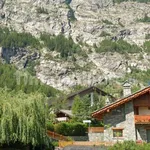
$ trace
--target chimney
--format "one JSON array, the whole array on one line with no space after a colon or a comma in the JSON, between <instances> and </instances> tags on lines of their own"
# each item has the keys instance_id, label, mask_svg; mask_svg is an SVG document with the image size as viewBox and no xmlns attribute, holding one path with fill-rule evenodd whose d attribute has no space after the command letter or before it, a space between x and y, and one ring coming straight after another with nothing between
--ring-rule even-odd
<instances>
[{"instance_id":1,"label":"chimney","mask_svg":"<svg viewBox=\"0 0 150 150\"><path fill-rule=\"evenodd\" d=\"M123 85L123 95L124 97L127 96L131 95L131 85L127 80Z\"/></svg>"}]
</instances>

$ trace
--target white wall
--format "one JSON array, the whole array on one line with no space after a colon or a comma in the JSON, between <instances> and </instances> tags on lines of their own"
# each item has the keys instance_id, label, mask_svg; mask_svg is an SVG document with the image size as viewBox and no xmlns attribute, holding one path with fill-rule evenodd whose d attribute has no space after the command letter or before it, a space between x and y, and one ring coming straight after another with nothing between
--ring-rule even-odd
<instances>
[{"instance_id":1,"label":"white wall","mask_svg":"<svg viewBox=\"0 0 150 150\"><path fill-rule=\"evenodd\" d=\"M139 107L139 115L150 115L150 109L147 107Z\"/></svg>"}]
</instances>

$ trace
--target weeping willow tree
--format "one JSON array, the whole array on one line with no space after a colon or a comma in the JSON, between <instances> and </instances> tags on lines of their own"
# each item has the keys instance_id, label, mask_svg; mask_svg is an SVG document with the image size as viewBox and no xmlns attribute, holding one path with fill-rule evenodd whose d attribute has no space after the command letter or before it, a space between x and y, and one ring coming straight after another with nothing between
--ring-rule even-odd
<instances>
[{"instance_id":1,"label":"weeping willow tree","mask_svg":"<svg viewBox=\"0 0 150 150\"><path fill-rule=\"evenodd\" d=\"M48 138L46 134L46 114L47 114L46 110L47 110L45 105L44 98L41 94L37 93L27 94L22 93L24 92L18 92L17 94L12 92L8 92L8 90L0 88L0 145L14 143L19 141L20 142L24 144L24 145L31 144L34 146L38 145L43 144L47 145L49 142Z\"/></svg>"}]
</instances>

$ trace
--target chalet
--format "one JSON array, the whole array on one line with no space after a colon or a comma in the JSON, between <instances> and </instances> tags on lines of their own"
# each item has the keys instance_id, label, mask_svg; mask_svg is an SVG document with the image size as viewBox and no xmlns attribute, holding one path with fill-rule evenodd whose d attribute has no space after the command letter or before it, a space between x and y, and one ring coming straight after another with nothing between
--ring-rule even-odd
<instances>
[{"instance_id":1,"label":"chalet","mask_svg":"<svg viewBox=\"0 0 150 150\"><path fill-rule=\"evenodd\" d=\"M89 87L84 89L69 95L68 96L67 98L69 107L71 109L73 102L75 97L78 96L82 97L86 95L89 95L91 105L91 107L94 103L93 93L96 92L98 95L103 96L107 96L108 97L108 101L111 102L115 101L116 99L116 98L102 90L97 87L93 86L91 86Z\"/></svg>"},{"instance_id":2,"label":"chalet","mask_svg":"<svg viewBox=\"0 0 150 150\"><path fill-rule=\"evenodd\" d=\"M59 110L56 114L56 120L60 122L65 121L67 121L71 119L73 115L71 111L72 110L68 110L63 109Z\"/></svg>"},{"instance_id":3,"label":"chalet","mask_svg":"<svg viewBox=\"0 0 150 150\"><path fill-rule=\"evenodd\" d=\"M150 142L150 87L147 87L133 94L131 94L130 86L129 86L127 82L124 86L124 93L126 96L92 113L92 117L93 117L99 120L103 120L104 126L103 136L103 140L107 142L111 141L112 142L128 140Z\"/></svg>"}]
</instances>

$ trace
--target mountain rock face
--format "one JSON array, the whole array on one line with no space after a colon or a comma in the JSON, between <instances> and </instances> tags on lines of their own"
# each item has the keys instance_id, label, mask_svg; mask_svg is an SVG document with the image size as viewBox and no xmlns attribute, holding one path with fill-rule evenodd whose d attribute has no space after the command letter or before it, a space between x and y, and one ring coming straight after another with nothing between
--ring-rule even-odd
<instances>
[{"instance_id":1,"label":"mountain rock face","mask_svg":"<svg viewBox=\"0 0 150 150\"><path fill-rule=\"evenodd\" d=\"M126 2L119 4L113 4L112 0L94 0L96 1L88 0L72 0L70 4L70 9L66 4L64 0L13 0L15 1L7 0L2 0L0 3L0 14L1 18L0 19L1 25L7 26L12 28L20 32L29 32L37 36L42 32L46 32L52 34L58 34L62 32L67 36L71 35L75 42L81 42L79 41L85 42L91 45L94 43L98 43L104 38L99 36L103 30L104 31L108 32L112 37L116 36L119 38L124 38L132 43L142 44L145 38L145 34L150 32L150 28L148 24L137 22L137 19L143 18L145 14L150 15L150 4L131 2ZM76 21L69 21L68 16L68 12L71 8L75 14ZM43 13L41 9L44 9Z\"/></svg>"},{"instance_id":2,"label":"mountain rock face","mask_svg":"<svg viewBox=\"0 0 150 150\"><path fill-rule=\"evenodd\" d=\"M57 35L63 33L66 37L71 36L76 43L80 42L85 43L92 47L94 44L98 45L106 37L101 35L104 31L110 35L110 38L123 39L132 44L142 45L145 40L145 35L150 33L150 27L148 23L139 22L138 19L144 18L145 14L150 15L150 4L131 2L125 2L118 4L114 4L112 0L73 0L67 5L65 0L0 0L0 25L5 26L20 32L29 32L38 38L40 33L44 32ZM68 88L79 84L84 85L92 85L114 77L122 77L125 73L130 72L132 67L136 67L138 69L145 70L150 69L149 63L150 57L147 53L137 54L128 54L128 57L117 53L104 53L98 54L93 51L85 57L76 56L76 62L69 60L65 61L60 59L45 59L45 55L49 52L41 52L41 58L38 53L36 59L40 59L40 65L36 67L36 73L38 78L43 82L53 86L59 89L68 89ZM37 55L33 52L31 54L28 50L20 49L16 51L3 49L1 53L2 58L17 65L18 64L18 68L24 68L27 58ZM75 19L71 20L74 15ZM71 16L68 15L71 11Z\"/></svg>"},{"instance_id":3,"label":"mountain rock face","mask_svg":"<svg viewBox=\"0 0 150 150\"><path fill-rule=\"evenodd\" d=\"M141 54L132 54L127 57L123 55L116 53L111 53L103 54L91 53L93 54L89 54L87 58L78 58L76 62L70 62L68 61L64 62L60 60L55 61L53 60L44 60L43 58L40 64L36 69L37 71L37 76L41 81L45 83L61 90L66 90L70 87L77 85L91 86L108 80L108 79L121 77L127 73L130 73L132 68L136 68L141 70L144 71L150 68L149 64L150 60L150 56L146 54L143 54L141 59Z\"/></svg>"}]
</instances>

